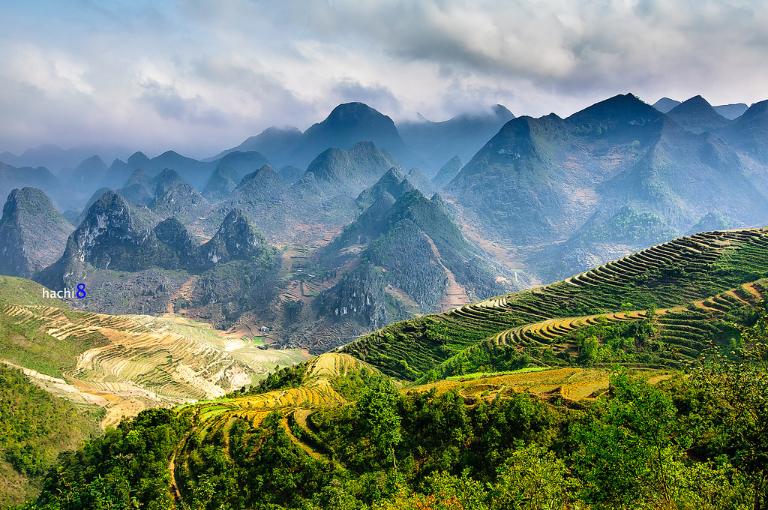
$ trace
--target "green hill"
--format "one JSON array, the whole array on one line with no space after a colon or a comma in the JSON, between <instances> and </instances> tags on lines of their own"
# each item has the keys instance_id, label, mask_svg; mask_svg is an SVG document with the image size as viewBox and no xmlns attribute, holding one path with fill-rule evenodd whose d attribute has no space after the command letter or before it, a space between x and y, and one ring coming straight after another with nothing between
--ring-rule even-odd
<instances>
[{"instance_id":1,"label":"green hill","mask_svg":"<svg viewBox=\"0 0 768 510\"><path fill-rule=\"evenodd\" d=\"M343 351L368 362L389 375L402 379L415 380L467 348L514 328L553 319L620 312L624 309L637 310L686 306L749 283L768 277L768 229L755 229L705 233L683 238L645 250L557 283L462 307L443 314L427 316L395 324L370 334L346 346ZM527 352L532 363L561 364L564 360L556 357L557 352L544 345L541 352ZM670 361L680 361L676 353ZM665 363L660 357L653 364ZM466 370L475 371L470 365Z\"/></svg>"},{"instance_id":2,"label":"green hill","mask_svg":"<svg viewBox=\"0 0 768 510\"><path fill-rule=\"evenodd\" d=\"M41 477L54 462L61 451L78 449L88 438L99 434L99 425L103 412L95 406L74 404L62 398L56 397L32 384L20 371L0 364L0 508L5 508L9 505L21 503L39 491Z\"/></svg>"}]
</instances>

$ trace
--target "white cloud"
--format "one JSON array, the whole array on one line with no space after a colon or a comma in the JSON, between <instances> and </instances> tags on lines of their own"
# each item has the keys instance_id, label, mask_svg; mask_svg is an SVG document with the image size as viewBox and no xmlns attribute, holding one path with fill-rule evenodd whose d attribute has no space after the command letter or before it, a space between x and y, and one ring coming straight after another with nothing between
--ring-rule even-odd
<instances>
[{"instance_id":1,"label":"white cloud","mask_svg":"<svg viewBox=\"0 0 768 510\"><path fill-rule=\"evenodd\" d=\"M517 114L570 113L606 96L631 91L651 101L664 94L683 99L700 93L715 103L761 100L767 94L768 72L763 59L768 50L768 6L757 0L597 0L577 2L570 0L372 0L281 1L211 0L157 4L146 0L120 4L81 2L76 4L40 1L0 6L0 17L7 21L0 39L0 87L0 115L14 120L0 124L0 150L51 142L71 145L80 141L128 144L151 151L170 147L199 154L233 144L271 124L304 127L323 118L338 101L363 100L396 118L413 117L417 111L433 119L500 102Z\"/></svg>"}]
</instances>

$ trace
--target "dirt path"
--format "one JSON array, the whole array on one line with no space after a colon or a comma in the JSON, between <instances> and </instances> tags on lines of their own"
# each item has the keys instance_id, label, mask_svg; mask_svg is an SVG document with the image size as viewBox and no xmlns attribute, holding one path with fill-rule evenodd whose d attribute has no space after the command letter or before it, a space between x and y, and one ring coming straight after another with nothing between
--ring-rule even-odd
<instances>
[{"instance_id":1,"label":"dirt path","mask_svg":"<svg viewBox=\"0 0 768 510\"><path fill-rule=\"evenodd\" d=\"M442 257L437 247L432 239L427 237L431 249L435 258L445 273L448 281L446 290L440 303L441 311L444 311L462 306L469 303L470 299L464 287L457 282L454 275L442 262Z\"/></svg>"}]
</instances>

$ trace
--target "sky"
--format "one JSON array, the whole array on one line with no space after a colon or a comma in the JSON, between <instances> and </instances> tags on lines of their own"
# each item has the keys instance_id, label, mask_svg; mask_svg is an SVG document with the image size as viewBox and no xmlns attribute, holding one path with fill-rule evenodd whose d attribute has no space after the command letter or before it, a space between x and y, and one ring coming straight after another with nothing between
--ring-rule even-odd
<instances>
[{"instance_id":1,"label":"sky","mask_svg":"<svg viewBox=\"0 0 768 510\"><path fill-rule=\"evenodd\" d=\"M233 145L271 125L292 125L303 129L325 117L338 103L361 100L397 120L416 118L417 113L436 121L503 103L516 115L540 116L553 112L565 116L614 94L632 92L651 103L663 95L682 100L700 93L714 104L758 101L768 97L768 3L761 0L540 0L276 0L102 1L92 0L28 0L0 3L0 150L19 151L48 142L64 146L110 144L157 153L169 148L195 156L207 156Z\"/></svg>"}]
</instances>

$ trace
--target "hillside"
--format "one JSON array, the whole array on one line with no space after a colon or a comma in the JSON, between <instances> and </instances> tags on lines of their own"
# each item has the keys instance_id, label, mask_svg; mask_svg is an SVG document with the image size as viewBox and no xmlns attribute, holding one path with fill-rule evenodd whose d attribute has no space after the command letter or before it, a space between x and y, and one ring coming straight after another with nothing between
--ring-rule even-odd
<instances>
[{"instance_id":1,"label":"hillside","mask_svg":"<svg viewBox=\"0 0 768 510\"><path fill-rule=\"evenodd\" d=\"M42 475L54 463L59 452L77 449L90 437L101 435L104 427L117 425L122 418L134 416L145 408L173 405L195 399L216 397L259 380L277 366L292 365L305 357L301 352L263 349L252 340L237 334L218 331L205 324L178 318L158 318L137 315L115 316L74 311L60 301L44 297L42 287L29 280L0 276L0 457L0 507L21 502L39 493Z\"/></svg>"},{"instance_id":2,"label":"hillside","mask_svg":"<svg viewBox=\"0 0 768 510\"><path fill-rule=\"evenodd\" d=\"M313 274L322 276L313 278L322 286L317 296L284 332L310 346L313 352L321 352L342 343L338 337L348 338L377 327L418 314L440 311L515 288L505 269L486 261L487 257L481 249L465 238L451 217L440 197L436 195L429 199L415 189L399 170L391 168L376 184L360 193L356 201L363 210L359 217L312 257ZM341 332L335 336L327 334L328 330Z\"/></svg>"},{"instance_id":3,"label":"hillside","mask_svg":"<svg viewBox=\"0 0 768 510\"><path fill-rule=\"evenodd\" d=\"M174 316L154 317L143 315L109 315L73 310L63 302L43 297L43 287L28 280L0 276L0 360L25 369L28 377L54 394L79 402L96 404L107 409L106 423L115 424L121 416L134 414L146 407L220 395L257 380L277 365L290 364L303 357L299 352L259 349L259 344L239 334L215 330L209 325Z\"/></svg>"},{"instance_id":4,"label":"hillside","mask_svg":"<svg viewBox=\"0 0 768 510\"><path fill-rule=\"evenodd\" d=\"M30 382L20 370L0 364L0 507L5 508L22 503L38 495L42 476L55 463L60 452L79 449L87 439L98 435L101 412L97 406L85 404L76 404L62 398L54 396Z\"/></svg>"},{"instance_id":5,"label":"hillside","mask_svg":"<svg viewBox=\"0 0 768 510\"><path fill-rule=\"evenodd\" d=\"M639 344L635 357L606 360L612 362L642 363L654 366L679 364L697 355L705 345L696 343L696 338L713 339L706 330L712 314L743 304L754 303L763 299L763 284L760 280L768 277L768 231L758 229L706 233L678 239L634 254L557 283L462 307L440 315L433 315L395 324L366 336L343 348L343 352L351 354L392 376L412 380L424 377L443 363L437 372L446 374L481 371L487 365L499 370L505 364L513 368L529 365L559 365L574 363L580 352L574 348L577 339L566 335L577 327L645 318L645 309L665 309L654 320L652 326L659 328L653 338L665 340L661 351L650 353ZM686 332L693 335L680 342L677 326L687 320L702 321ZM532 336L523 326L534 329L536 334ZM710 307L710 302L724 304Z\"/></svg>"}]
</instances>

